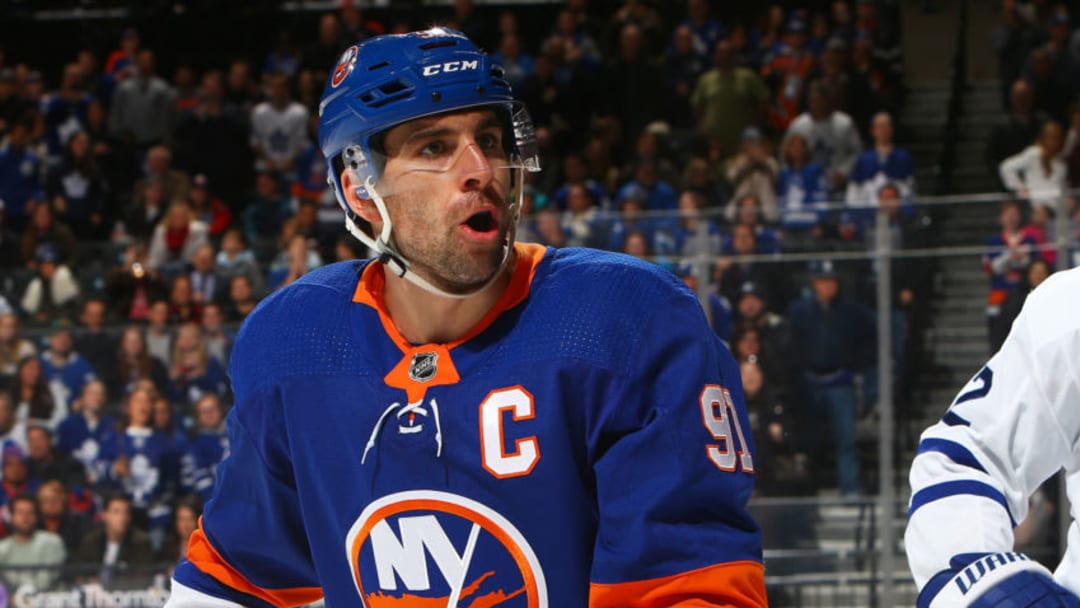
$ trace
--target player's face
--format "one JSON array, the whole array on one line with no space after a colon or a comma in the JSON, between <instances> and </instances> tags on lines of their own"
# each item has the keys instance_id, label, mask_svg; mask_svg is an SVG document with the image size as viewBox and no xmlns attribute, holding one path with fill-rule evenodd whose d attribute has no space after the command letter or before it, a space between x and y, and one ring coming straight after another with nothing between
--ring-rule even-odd
<instances>
[{"instance_id":1,"label":"player's face","mask_svg":"<svg viewBox=\"0 0 1080 608\"><path fill-rule=\"evenodd\" d=\"M385 138L387 161L375 189L384 197L393 226L393 239L400 253L412 264L414 271L448 292L467 293L486 283L500 268L513 220L509 205L511 171L506 157L503 125L492 110L476 110L421 119L390 129Z\"/></svg>"}]
</instances>

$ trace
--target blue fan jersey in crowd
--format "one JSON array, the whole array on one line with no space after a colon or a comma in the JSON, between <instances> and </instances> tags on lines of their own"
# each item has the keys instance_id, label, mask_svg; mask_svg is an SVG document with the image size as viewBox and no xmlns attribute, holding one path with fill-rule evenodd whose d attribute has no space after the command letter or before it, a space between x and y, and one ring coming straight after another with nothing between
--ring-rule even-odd
<instances>
[{"instance_id":1,"label":"blue fan jersey in crowd","mask_svg":"<svg viewBox=\"0 0 1080 608\"><path fill-rule=\"evenodd\" d=\"M320 268L266 299L247 320L237 340L230 370L237 402L228 416L230 455L220 467L218 484L176 575L171 606L289 606L324 599L328 606L497 605L507 607L766 605L760 532L745 508L753 483L752 444L737 365L709 327L695 296L672 274L624 255L517 244L512 281L492 310L470 333L449 344L409 345L390 320L382 299L384 266L375 262L345 262Z\"/></svg>"}]
</instances>

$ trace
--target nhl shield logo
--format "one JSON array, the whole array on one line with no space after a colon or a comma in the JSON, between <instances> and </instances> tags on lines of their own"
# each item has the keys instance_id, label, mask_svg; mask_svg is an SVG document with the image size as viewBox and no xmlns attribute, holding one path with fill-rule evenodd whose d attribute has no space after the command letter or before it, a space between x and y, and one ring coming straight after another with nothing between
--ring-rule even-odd
<instances>
[{"instance_id":1,"label":"nhl shield logo","mask_svg":"<svg viewBox=\"0 0 1080 608\"><path fill-rule=\"evenodd\" d=\"M422 383L427 382L434 378L437 373L437 363L438 355L434 352L422 352L414 354L408 372L409 378L414 381Z\"/></svg>"},{"instance_id":2,"label":"nhl shield logo","mask_svg":"<svg viewBox=\"0 0 1080 608\"><path fill-rule=\"evenodd\" d=\"M351 72L354 66L358 56L358 47L355 45L349 48L343 53L334 69L331 81L332 88L337 88Z\"/></svg>"}]
</instances>

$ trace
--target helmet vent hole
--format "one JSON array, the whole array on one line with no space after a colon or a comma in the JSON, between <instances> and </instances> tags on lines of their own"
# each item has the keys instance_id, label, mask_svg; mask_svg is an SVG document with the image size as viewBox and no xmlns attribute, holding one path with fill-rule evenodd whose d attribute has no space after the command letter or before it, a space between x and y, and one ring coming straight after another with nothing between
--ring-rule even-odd
<instances>
[{"instance_id":1,"label":"helmet vent hole","mask_svg":"<svg viewBox=\"0 0 1080 608\"><path fill-rule=\"evenodd\" d=\"M384 95L391 95L407 89L408 85L400 80L396 80L379 86L378 88Z\"/></svg>"},{"instance_id":2,"label":"helmet vent hole","mask_svg":"<svg viewBox=\"0 0 1080 608\"><path fill-rule=\"evenodd\" d=\"M391 64L387 61L383 61L385 62L378 63L373 65L368 68L369 71L373 71L379 69L389 66Z\"/></svg>"},{"instance_id":3,"label":"helmet vent hole","mask_svg":"<svg viewBox=\"0 0 1080 608\"><path fill-rule=\"evenodd\" d=\"M422 50L430 50L438 48L456 46L458 41L452 40L440 40L422 44L418 46Z\"/></svg>"}]
</instances>

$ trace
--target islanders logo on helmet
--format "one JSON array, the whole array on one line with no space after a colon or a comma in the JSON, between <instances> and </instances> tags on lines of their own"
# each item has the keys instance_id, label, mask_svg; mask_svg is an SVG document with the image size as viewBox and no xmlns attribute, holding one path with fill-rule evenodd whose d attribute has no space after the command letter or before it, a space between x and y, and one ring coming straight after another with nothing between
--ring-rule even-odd
<instances>
[{"instance_id":1,"label":"islanders logo on helmet","mask_svg":"<svg viewBox=\"0 0 1080 608\"><path fill-rule=\"evenodd\" d=\"M351 72L355 65L358 52L358 47L354 44L343 53L333 71L330 84L332 88L337 88Z\"/></svg>"},{"instance_id":2,"label":"islanders logo on helmet","mask_svg":"<svg viewBox=\"0 0 1080 608\"><path fill-rule=\"evenodd\" d=\"M401 606L434 605L453 607L478 606L499 606L523 608L548 608L547 584L535 553L522 534L504 517L485 505L458 495L437 491L415 490L388 495L370 504L355 521L347 537L345 547L357 592L366 606L381 608Z\"/></svg>"}]
</instances>

